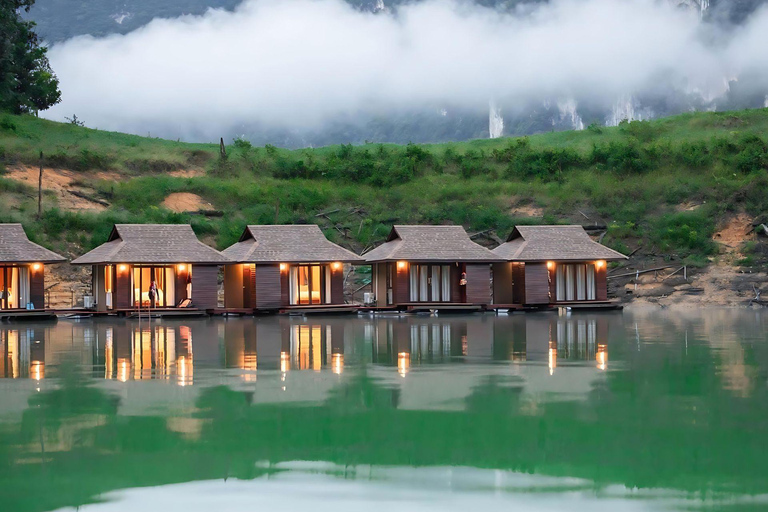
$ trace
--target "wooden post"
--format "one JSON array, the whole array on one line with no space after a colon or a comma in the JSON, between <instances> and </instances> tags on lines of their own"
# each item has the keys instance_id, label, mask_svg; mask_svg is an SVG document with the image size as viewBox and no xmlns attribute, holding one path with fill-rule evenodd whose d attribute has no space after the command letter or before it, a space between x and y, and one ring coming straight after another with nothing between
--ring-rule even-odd
<instances>
[{"instance_id":1,"label":"wooden post","mask_svg":"<svg viewBox=\"0 0 768 512\"><path fill-rule=\"evenodd\" d=\"M38 208L37 219L40 220L42 213L42 188L43 166L43 162L44 156L42 150L40 153L40 166L39 170L38 191Z\"/></svg>"},{"instance_id":2,"label":"wooden post","mask_svg":"<svg viewBox=\"0 0 768 512\"><path fill-rule=\"evenodd\" d=\"M225 159L227 155L226 154L225 144L224 143L223 138L220 138L220 157L221 159Z\"/></svg>"}]
</instances>

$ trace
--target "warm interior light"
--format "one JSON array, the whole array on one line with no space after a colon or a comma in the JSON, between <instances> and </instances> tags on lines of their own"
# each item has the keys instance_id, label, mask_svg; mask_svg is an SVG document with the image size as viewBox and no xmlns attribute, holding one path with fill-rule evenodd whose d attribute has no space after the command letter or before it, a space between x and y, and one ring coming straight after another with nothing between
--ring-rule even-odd
<instances>
[{"instance_id":1,"label":"warm interior light","mask_svg":"<svg viewBox=\"0 0 768 512\"><path fill-rule=\"evenodd\" d=\"M34 263L32 267L34 271L37 271L41 269L42 265L39 263Z\"/></svg>"},{"instance_id":2,"label":"warm interior light","mask_svg":"<svg viewBox=\"0 0 768 512\"><path fill-rule=\"evenodd\" d=\"M339 262L334 262L332 265L332 269L334 270L338 270L342 268L342 264Z\"/></svg>"},{"instance_id":3,"label":"warm interior light","mask_svg":"<svg viewBox=\"0 0 768 512\"><path fill-rule=\"evenodd\" d=\"M179 264L178 263L177 268L179 272L184 272L186 269L186 265L184 264Z\"/></svg>"},{"instance_id":4,"label":"warm interior light","mask_svg":"<svg viewBox=\"0 0 768 512\"><path fill-rule=\"evenodd\" d=\"M334 353L332 356L332 372L335 374L341 374L343 370L344 364L344 355L341 353Z\"/></svg>"},{"instance_id":5,"label":"warm interior light","mask_svg":"<svg viewBox=\"0 0 768 512\"><path fill-rule=\"evenodd\" d=\"M548 360L549 372L552 376L557 366L557 350L552 342L550 342L550 347L548 353Z\"/></svg>"},{"instance_id":6,"label":"warm interior light","mask_svg":"<svg viewBox=\"0 0 768 512\"><path fill-rule=\"evenodd\" d=\"M280 371L285 373L286 372L290 370L290 353L288 352L283 351L280 355Z\"/></svg>"},{"instance_id":7,"label":"warm interior light","mask_svg":"<svg viewBox=\"0 0 768 512\"><path fill-rule=\"evenodd\" d=\"M279 266L281 272L286 271L288 267L288 265L284 263L281 263Z\"/></svg>"},{"instance_id":8,"label":"warm interior light","mask_svg":"<svg viewBox=\"0 0 768 512\"><path fill-rule=\"evenodd\" d=\"M127 266L128 265L122 264L118 267L121 272L123 272L127 270Z\"/></svg>"},{"instance_id":9,"label":"warm interior light","mask_svg":"<svg viewBox=\"0 0 768 512\"><path fill-rule=\"evenodd\" d=\"M606 370L607 368L608 355L607 352L607 346L604 344L598 344L596 356L597 368L601 370Z\"/></svg>"},{"instance_id":10,"label":"warm interior light","mask_svg":"<svg viewBox=\"0 0 768 512\"><path fill-rule=\"evenodd\" d=\"M547 268L550 270L554 269L555 263L552 261L548 261L547 264Z\"/></svg>"},{"instance_id":11,"label":"warm interior light","mask_svg":"<svg viewBox=\"0 0 768 512\"><path fill-rule=\"evenodd\" d=\"M397 264L397 268L400 270L405 269L406 265L406 262L404 261L398 261Z\"/></svg>"},{"instance_id":12,"label":"warm interior light","mask_svg":"<svg viewBox=\"0 0 768 512\"><path fill-rule=\"evenodd\" d=\"M38 381L44 378L44 367L45 363L42 361L31 361L30 368L30 376L34 379Z\"/></svg>"},{"instance_id":13,"label":"warm interior light","mask_svg":"<svg viewBox=\"0 0 768 512\"><path fill-rule=\"evenodd\" d=\"M595 263L595 265L596 269L600 269L604 267L605 267L606 263L604 260L597 260Z\"/></svg>"},{"instance_id":14,"label":"warm interior light","mask_svg":"<svg viewBox=\"0 0 768 512\"><path fill-rule=\"evenodd\" d=\"M410 366L410 354L407 352L399 352L397 362L398 373L403 377L406 375Z\"/></svg>"},{"instance_id":15,"label":"warm interior light","mask_svg":"<svg viewBox=\"0 0 768 512\"><path fill-rule=\"evenodd\" d=\"M127 358L118 358L117 365L117 379L122 382L127 382L130 372L130 363Z\"/></svg>"}]
</instances>

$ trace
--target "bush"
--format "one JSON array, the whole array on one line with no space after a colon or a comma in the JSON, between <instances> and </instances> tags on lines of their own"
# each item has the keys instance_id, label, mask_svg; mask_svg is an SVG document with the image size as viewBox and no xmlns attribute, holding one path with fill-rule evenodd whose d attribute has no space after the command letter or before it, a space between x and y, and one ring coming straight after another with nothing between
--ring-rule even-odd
<instances>
[{"instance_id":1,"label":"bush","mask_svg":"<svg viewBox=\"0 0 768 512\"><path fill-rule=\"evenodd\" d=\"M650 236L652 242L658 245L659 249L665 252L676 253L683 257L695 252L702 254L713 254L717 247L712 238L714 231L714 224L708 212L704 212L705 208L700 208L698 211L666 214L653 221Z\"/></svg>"}]
</instances>

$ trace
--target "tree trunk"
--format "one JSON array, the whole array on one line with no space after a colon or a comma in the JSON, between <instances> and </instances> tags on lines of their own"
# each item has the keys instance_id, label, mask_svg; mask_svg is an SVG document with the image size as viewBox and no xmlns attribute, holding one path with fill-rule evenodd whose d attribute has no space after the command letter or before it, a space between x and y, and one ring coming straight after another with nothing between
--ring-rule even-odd
<instances>
[{"instance_id":1,"label":"tree trunk","mask_svg":"<svg viewBox=\"0 0 768 512\"><path fill-rule=\"evenodd\" d=\"M38 181L38 208L37 219L40 220L42 213L42 188L43 166L43 162L44 156L42 150L40 154L39 180Z\"/></svg>"}]
</instances>

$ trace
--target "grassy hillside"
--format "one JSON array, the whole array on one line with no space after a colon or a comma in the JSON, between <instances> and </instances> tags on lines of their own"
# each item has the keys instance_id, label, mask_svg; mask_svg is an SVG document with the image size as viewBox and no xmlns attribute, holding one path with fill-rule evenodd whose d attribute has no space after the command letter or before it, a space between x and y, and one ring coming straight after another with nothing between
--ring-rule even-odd
<instances>
[{"instance_id":1,"label":"grassy hillside","mask_svg":"<svg viewBox=\"0 0 768 512\"><path fill-rule=\"evenodd\" d=\"M768 212L768 109L738 112L688 114L656 121L626 123L616 128L591 127L583 131L551 133L531 137L430 145L388 145L338 146L290 151L272 147L253 147L246 141L234 140L226 148L227 158L221 158L217 144L191 144L100 131L28 117L0 116L0 161L6 170L39 164L42 150L46 168L75 170L76 184L111 206L101 213L70 212L57 208L55 196L46 193L44 217L36 221L36 190L0 175L0 221L22 221L33 239L70 254L102 242L113 222L191 222L198 233L222 248L235 241L246 223L318 222L330 238L359 251L383 239L392 223L458 223L472 232L489 230L489 245L495 236L503 238L516 223L565 222L608 225L604 243L618 250L703 264L718 251L711 238L719 224L731 213L744 212L758 220ZM173 192L196 193L223 213L220 217L171 212L160 205ZM753 264L762 257L759 244L744 246L745 264Z\"/></svg>"}]
</instances>

